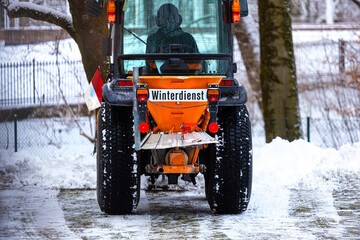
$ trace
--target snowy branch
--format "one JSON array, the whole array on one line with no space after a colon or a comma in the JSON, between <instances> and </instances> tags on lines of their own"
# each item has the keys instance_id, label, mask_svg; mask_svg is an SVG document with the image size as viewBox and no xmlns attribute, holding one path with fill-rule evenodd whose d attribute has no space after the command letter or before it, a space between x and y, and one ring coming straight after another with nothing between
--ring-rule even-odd
<instances>
[{"instance_id":1,"label":"snowy branch","mask_svg":"<svg viewBox=\"0 0 360 240\"><path fill-rule=\"evenodd\" d=\"M7 11L9 17L13 18L24 17L28 17L37 20L48 22L59 26L65 30L74 38L75 36L75 30L73 26L72 18L65 14L50 8L27 2L11 2L7 4L5 0L0 0L0 5L4 7Z\"/></svg>"},{"instance_id":2,"label":"snowy branch","mask_svg":"<svg viewBox=\"0 0 360 240\"><path fill-rule=\"evenodd\" d=\"M352 2L354 2L360 9L360 0L352 0Z\"/></svg>"}]
</instances>

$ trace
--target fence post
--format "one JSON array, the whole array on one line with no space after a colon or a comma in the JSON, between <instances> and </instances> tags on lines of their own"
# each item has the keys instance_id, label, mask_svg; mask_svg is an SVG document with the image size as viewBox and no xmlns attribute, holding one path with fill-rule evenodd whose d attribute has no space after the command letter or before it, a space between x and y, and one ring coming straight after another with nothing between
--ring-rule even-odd
<instances>
[{"instance_id":1,"label":"fence post","mask_svg":"<svg viewBox=\"0 0 360 240\"><path fill-rule=\"evenodd\" d=\"M345 72L345 44L346 42L342 39L340 39L339 42L339 73L341 74Z\"/></svg>"},{"instance_id":2,"label":"fence post","mask_svg":"<svg viewBox=\"0 0 360 240\"><path fill-rule=\"evenodd\" d=\"M310 142L310 117L307 117L307 141Z\"/></svg>"},{"instance_id":3,"label":"fence post","mask_svg":"<svg viewBox=\"0 0 360 240\"><path fill-rule=\"evenodd\" d=\"M33 59L33 97L34 105L36 100L35 96L36 94L35 93L36 89L35 84L35 59Z\"/></svg>"},{"instance_id":4,"label":"fence post","mask_svg":"<svg viewBox=\"0 0 360 240\"><path fill-rule=\"evenodd\" d=\"M17 114L15 114L14 117L14 138L15 148L15 152L17 152Z\"/></svg>"}]
</instances>

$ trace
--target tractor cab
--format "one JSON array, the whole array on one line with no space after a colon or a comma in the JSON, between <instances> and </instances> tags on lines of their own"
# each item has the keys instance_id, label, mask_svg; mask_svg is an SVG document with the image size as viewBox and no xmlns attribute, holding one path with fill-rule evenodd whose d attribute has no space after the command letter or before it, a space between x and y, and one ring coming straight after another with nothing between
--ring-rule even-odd
<instances>
[{"instance_id":1,"label":"tractor cab","mask_svg":"<svg viewBox=\"0 0 360 240\"><path fill-rule=\"evenodd\" d=\"M232 54L231 21L231 16L228 12L231 8L229 3L217 0L206 0L200 1L196 0L182 1L177 0L169 1L158 1L141 0L137 1L129 1L123 7L124 20L123 24L120 28L120 36L119 55L120 75L127 75L131 74L133 67L141 67L140 74L148 76L153 75L225 75L229 77L233 77Z\"/></svg>"},{"instance_id":2,"label":"tractor cab","mask_svg":"<svg viewBox=\"0 0 360 240\"><path fill-rule=\"evenodd\" d=\"M133 67L140 67L140 75L225 75L232 78L236 67L233 63L232 54L233 45L231 29L231 24L239 22L241 17L248 16L247 0L191 0L187 1L175 0L131 0L115 1L109 0L107 4L110 37L107 41L103 41L105 50L112 60L114 74L118 77L132 76ZM101 0L93 0L92 4L103 4Z\"/></svg>"},{"instance_id":3,"label":"tractor cab","mask_svg":"<svg viewBox=\"0 0 360 240\"><path fill-rule=\"evenodd\" d=\"M136 206L138 201L140 175L149 176L152 183L161 175L168 178L168 184L178 184L178 178L195 183L195 177L200 173L204 175L206 186L206 194L211 208L220 213L237 213L245 210L251 193L252 151L250 124L249 116L245 105L247 98L245 88L234 77L237 68L233 60L233 42L231 24L238 22L248 14L247 0L110 0L105 3L100 0L91 0L89 14L93 16L100 15L102 6L107 8L110 38L103 40L103 53L111 57L110 74L102 90L102 103L98 119L98 199L101 209L108 213L130 213Z\"/></svg>"}]
</instances>

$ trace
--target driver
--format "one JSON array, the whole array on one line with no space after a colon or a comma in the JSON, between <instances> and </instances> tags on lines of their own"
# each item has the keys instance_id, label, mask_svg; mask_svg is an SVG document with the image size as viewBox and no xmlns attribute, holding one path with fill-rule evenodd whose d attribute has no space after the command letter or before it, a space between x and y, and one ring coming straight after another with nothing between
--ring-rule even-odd
<instances>
[{"instance_id":1,"label":"driver","mask_svg":"<svg viewBox=\"0 0 360 240\"><path fill-rule=\"evenodd\" d=\"M156 33L149 36L147 40L146 53L170 53L175 50L170 48L170 44L177 44L181 47L176 49L176 53L199 53L199 51L195 40L191 34L184 32L180 26L182 22L182 17L179 13L177 8L172 4L168 3L162 5L157 12L156 24L159 28Z\"/></svg>"}]
</instances>

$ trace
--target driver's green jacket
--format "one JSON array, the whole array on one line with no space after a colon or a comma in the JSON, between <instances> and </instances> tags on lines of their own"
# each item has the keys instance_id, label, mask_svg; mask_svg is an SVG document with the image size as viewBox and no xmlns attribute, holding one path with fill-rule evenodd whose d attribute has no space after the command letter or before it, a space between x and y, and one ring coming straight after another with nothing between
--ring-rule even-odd
<instances>
[{"instance_id":1,"label":"driver's green jacket","mask_svg":"<svg viewBox=\"0 0 360 240\"><path fill-rule=\"evenodd\" d=\"M192 35L183 31L180 26L173 24L175 25L160 27L157 32L149 36L147 40L146 53L171 53L170 46L172 44L180 44L180 50L175 53L199 53L199 51L195 40Z\"/></svg>"}]
</instances>

